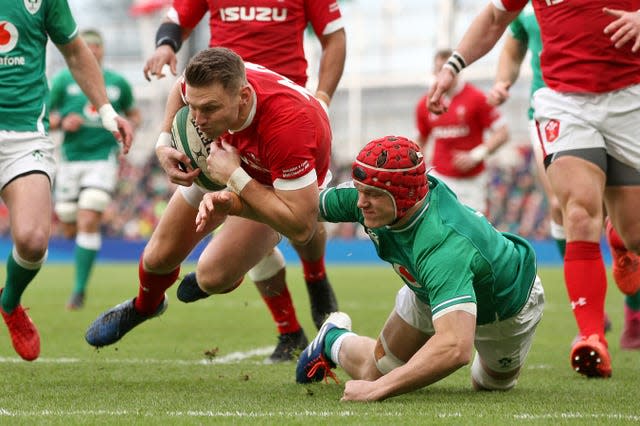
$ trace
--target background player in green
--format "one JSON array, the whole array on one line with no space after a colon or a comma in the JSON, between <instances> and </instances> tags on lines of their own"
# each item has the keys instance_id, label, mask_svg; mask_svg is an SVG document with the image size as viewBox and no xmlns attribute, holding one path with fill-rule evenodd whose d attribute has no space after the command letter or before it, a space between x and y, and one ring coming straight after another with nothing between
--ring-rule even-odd
<instances>
[{"instance_id":1,"label":"background player in green","mask_svg":"<svg viewBox=\"0 0 640 426\"><path fill-rule=\"evenodd\" d=\"M99 113L103 126L115 134L119 141L123 142L124 152L128 152L132 139L131 125L114 111L107 97L103 78L96 60L82 39L77 37L78 29L66 0L4 1L0 12L0 75L0 195L9 209L13 249L7 260L5 285L0 294L0 313L8 328L14 349L25 360L35 360L40 354L40 339L37 329L20 304L22 295L45 261L51 225L51 182L55 173L54 146L48 135L48 87L45 70L47 40L51 39L61 52L72 73Z\"/></svg>"},{"instance_id":2,"label":"background player in green","mask_svg":"<svg viewBox=\"0 0 640 426\"><path fill-rule=\"evenodd\" d=\"M66 307L72 310L81 308L84 304L86 287L97 254L101 247L101 236L100 229L103 213L110 201L117 182L119 145L111 133L102 127L96 110L78 86L68 68L58 73L52 80L50 101L51 111L50 123L52 129L61 128L64 134L55 184L55 211L62 224L63 234L68 238L75 238L75 282L72 294ZM124 114L136 128L140 123L140 114L135 104L131 87L124 77L113 71L103 68L103 76L110 102L119 114ZM101 66L103 62L104 54L103 38L97 30L84 30L80 35L89 47Z\"/></svg>"},{"instance_id":3,"label":"background player in green","mask_svg":"<svg viewBox=\"0 0 640 426\"><path fill-rule=\"evenodd\" d=\"M377 401L418 389L440 380L471 361L474 345L477 353L471 367L472 384L476 390L508 390L515 386L520 370L530 349L535 330L542 316L544 293L536 271L535 253L529 243L519 236L499 232L478 212L461 204L446 184L426 174L424 161L416 144L403 137L387 136L368 143L360 152L352 168L353 181L323 191L320 196L320 216L330 222L359 222L364 226L380 257L391 264L405 284L398 293L395 306L377 340L352 333L349 316L341 312L331 314L309 346L300 354L295 379L300 383L322 380L338 364L354 379L346 383L342 400Z\"/></svg>"}]
</instances>

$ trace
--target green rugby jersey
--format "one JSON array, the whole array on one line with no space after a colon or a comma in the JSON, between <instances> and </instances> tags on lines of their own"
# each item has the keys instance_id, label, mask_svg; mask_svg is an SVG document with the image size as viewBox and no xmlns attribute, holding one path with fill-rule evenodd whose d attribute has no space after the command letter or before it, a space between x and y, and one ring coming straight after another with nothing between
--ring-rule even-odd
<instances>
[{"instance_id":1,"label":"green rugby jersey","mask_svg":"<svg viewBox=\"0 0 640 426\"><path fill-rule=\"evenodd\" d=\"M67 44L77 35L78 29L66 0L3 0L0 9L0 130L37 131L44 133L48 130L48 113L47 109L48 87L45 71L46 55L46 45L49 37L55 44Z\"/></svg>"},{"instance_id":2,"label":"green rugby jersey","mask_svg":"<svg viewBox=\"0 0 640 426\"><path fill-rule=\"evenodd\" d=\"M515 316L526 303L536 276L536 264L534 250L526 240L513 234L499 232L479 213L461 204L451 190L441 181L429 176L429 190L425 203L402 228L392 229L387 226L373 229L364 227L373 242L380 258L390 263L408 287L424 302L430 305L434 316L444 309L460 303L477 303L477 324L481 325ZM364 225L364 218L357 206L358 192L351 182L323 190L320 195L320 214L327 222L358 222Z\"/></svg>"},{"instance_id":3,"label":"green rugby jersey","mask_svg":"<svg viewBox=\"0 0 640 426\"><path fill-rule=\"evenodd\" d=\"M103 160L107 159L120 147L111 132L103 128L99 114L75 81L69 70L65 69L58 73L52 80L50 101L52 110L58 111L63 117L71 113L77 113L83 117L84 123L77 132L65 132L61 149L63 158L68 161L80 161ZM134 100L131 87L124 77L110 70L103 70L103 74L107 93L110 102L118 113L123 116L134 107Z\"/></svg>"},{"instance_id":4,"label":"green rugby jersey","mask_svg":"<svg viewBox=\"0 0 640 426\"><path fill-rule=\"evenodd\" d=\"M528 111L529 120L533 118L532 95L540 88L545 86L542 74L540 62L540 56L542 49L542 43L539 26L531 2L529 2L509 27L512 36L527 47L531 55L530 64L532 71L532 79L530 91L530 107Z\"/></svg>"}]
</instances>

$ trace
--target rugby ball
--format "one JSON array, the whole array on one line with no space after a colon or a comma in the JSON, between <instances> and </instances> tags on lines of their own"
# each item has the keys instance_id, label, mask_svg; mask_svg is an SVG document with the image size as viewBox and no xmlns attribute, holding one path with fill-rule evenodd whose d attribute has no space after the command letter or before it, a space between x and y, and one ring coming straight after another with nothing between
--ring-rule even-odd
<instances>
[{"instance_id":1,"label":"rugby ball","mask_svg":"<svg viewBox=\"0 0 640 426\"><path fill-rule=\"evenodd\" d=\"M208 172L206 162L210 149L210 145L214 140L207 138L205 134L199 129L190 113L188 106L184 106L175 115L172 125L172 146L179 151L187 155L191 162L192 167L200 169L200 173L194 182L199 186L208 190L215 191L224 189L227 185L221 185L214 182Z\"/></svg>"}]
</instances>

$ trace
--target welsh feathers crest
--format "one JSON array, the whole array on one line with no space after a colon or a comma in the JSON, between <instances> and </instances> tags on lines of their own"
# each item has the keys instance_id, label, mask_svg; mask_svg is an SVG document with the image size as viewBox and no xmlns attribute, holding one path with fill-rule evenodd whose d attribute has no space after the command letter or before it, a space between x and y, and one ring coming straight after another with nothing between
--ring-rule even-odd
<instances>
[{"instance_id":1,"label":"welsh feathers crest","mask_svg":"<svg viewBox=\"0 0 640 426\"><path fill-rule=\"evenodd\" d=\"M42 0L22 0L24 1L24 5L28 12L32 14L32 15L38 12L42 4Z\"/></svg>"}]
</instances>

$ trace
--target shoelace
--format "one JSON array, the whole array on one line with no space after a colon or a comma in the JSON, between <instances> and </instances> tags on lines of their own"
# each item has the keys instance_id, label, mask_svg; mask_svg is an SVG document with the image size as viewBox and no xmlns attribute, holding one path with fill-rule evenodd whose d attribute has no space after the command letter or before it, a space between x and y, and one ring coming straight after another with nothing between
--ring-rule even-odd
<instances>
[{"instance_id":1,"label":"shoelace","mask_svg":"<svg viewBox=\"0 0 640 426\"><path fill-rule=\"evenodd\" d=\"M319 369L323 367L323 375L322 380L328 384L328 377L330 377L334 380L336 384L340 383L336 375L332 370L328 362L323 355L318 360L314 362L307 375L308 378L313 378Z\"/></svg>"}]
</instances>

